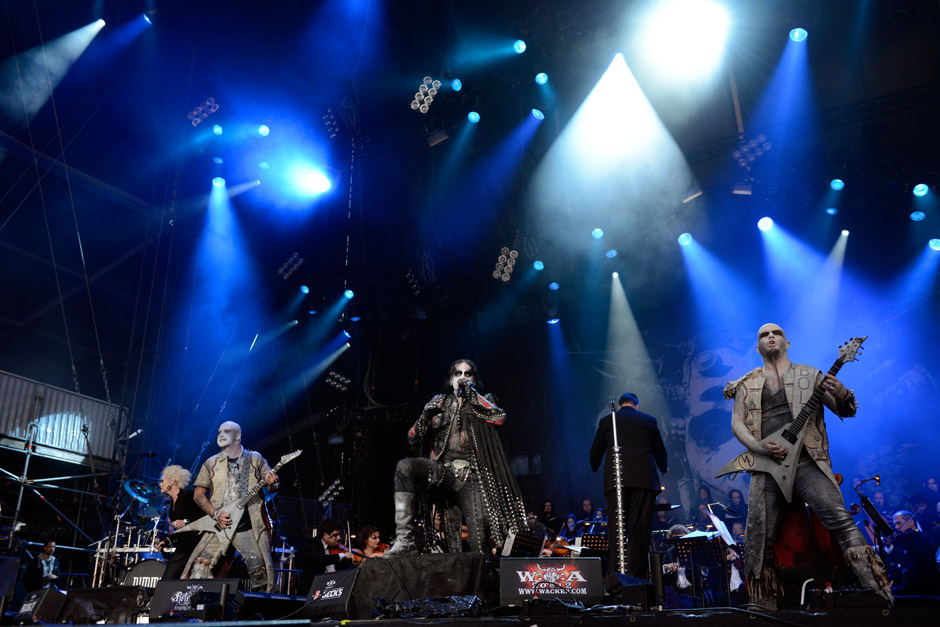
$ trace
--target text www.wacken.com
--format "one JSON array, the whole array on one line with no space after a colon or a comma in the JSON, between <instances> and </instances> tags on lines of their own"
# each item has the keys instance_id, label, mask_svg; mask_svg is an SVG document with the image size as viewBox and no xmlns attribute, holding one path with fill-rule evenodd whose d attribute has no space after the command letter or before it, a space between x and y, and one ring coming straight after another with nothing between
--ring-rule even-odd
<instances>
[{"instance_id":1,"label":"text www.wacken.com","mask_svg":"<svg viewBox=\"0 0 940 627\"><path fill-rule=\"evenodd\" d=\"M569 589L565 588L541 588L537 590L530 588L518 588L518 595L534 595L536 594L540 596L547 595L586 595L587 591L585 588L573 588Z\"/></svg>"}]
</instances>

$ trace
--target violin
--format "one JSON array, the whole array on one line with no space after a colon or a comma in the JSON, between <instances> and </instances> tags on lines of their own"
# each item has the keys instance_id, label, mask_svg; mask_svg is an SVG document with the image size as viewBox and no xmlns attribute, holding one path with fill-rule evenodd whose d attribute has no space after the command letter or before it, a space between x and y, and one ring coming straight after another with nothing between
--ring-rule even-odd
<instances>
[{"instance_id":1,"label":"violin","mask_svg":"<svg viewBox=\"0 0 940 627\"><path fill-rule=\"evenodd\" d=\"M354 566L358 566L367 557L359 549L349 548L339 542L336 547L331 547L329 553L332 555L338 555L344 553L350 554Z\"/></svg>"}]
</instances>

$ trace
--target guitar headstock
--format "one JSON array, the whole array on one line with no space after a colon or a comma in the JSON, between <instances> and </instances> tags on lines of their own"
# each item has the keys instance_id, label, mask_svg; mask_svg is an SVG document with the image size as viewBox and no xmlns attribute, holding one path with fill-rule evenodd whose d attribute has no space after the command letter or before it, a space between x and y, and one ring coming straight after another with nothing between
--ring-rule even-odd
<instances>
[{"instance_id":1,"label":"guitar headstock","mask_svg":"<svg viewBox=\"0 0 940 627\"><path fill-rule=\"evenodd\" d=\"M281 457L279 461L277 466L279 468L288 463L297 457L302 453L302 450L297 450L286 454Z\"/></svg>"},{"instance_id":2,"label":"guitar headstock","mask_svg":"<svg viewBox=\"0 0 940 627\"><path fill-rule=\"evenodd\" d=\"M862 337L855 337L839 348L839 358L842 363L845 363L857 360L857 355L862 349L862 343L866 340L868 336Z\"/></svg>"}]
</instances>

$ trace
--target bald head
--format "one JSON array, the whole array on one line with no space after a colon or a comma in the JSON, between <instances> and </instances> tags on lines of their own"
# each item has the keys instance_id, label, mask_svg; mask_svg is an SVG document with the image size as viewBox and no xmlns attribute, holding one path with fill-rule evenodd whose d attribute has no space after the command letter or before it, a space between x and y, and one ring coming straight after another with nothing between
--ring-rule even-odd
<instances>
[{"instance_id":1,"label":"bald head","mask_svg":"<svg viewBox=\"0 0 940 627\"><path fill-rule=\"evenodd\" d=\"M789 343L783 330L779 325L773 323L769 323L761 326L758 332L757 352L766 360L768 359L774 362L781 358L785 357L789 347Z\"/></svg>"},{"instance_id":2,"label":"bald head","mask_svg":"<svg viewBox=\"0 0 940 627\"><path fill-rule=\"evenodd\" d=\"M774 323L766 323L759 328L757 336L758 341L760 341L761 337L765 336L771 333L771 332L775 332L781 336L786 341L786 335L782 328L778 325Z\"/></svg>"},{"instance_id":3,"label":"bald head","mask_svg":"<svg viewBox=\"0 0 940 627\"><path fill-rule=\"evenodd\" d=\"M241 439L241 428L239 424L231 421L226 421L221 424L218 432L217 443L220 448L225 449L231 446L239 446Z\"/></svg>"}]
</instances>

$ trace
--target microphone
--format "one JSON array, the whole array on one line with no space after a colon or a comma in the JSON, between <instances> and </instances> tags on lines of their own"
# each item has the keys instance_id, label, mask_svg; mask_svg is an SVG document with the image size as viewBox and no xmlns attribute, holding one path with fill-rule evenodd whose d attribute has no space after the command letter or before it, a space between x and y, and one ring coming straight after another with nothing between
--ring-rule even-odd
<instances>
[{"instance_id":1,"label":"microphone","mask_svg":"<svg viewBox=\"0 0 940 627\"><path fill-rule=\"evenodd\" d=\"M125 443L132 439L143 432L143 428L139 428L134 432L130 434L125 438L120 439L119 442L121 443Z\"/></svg>"}]
</instances>

